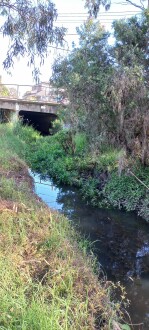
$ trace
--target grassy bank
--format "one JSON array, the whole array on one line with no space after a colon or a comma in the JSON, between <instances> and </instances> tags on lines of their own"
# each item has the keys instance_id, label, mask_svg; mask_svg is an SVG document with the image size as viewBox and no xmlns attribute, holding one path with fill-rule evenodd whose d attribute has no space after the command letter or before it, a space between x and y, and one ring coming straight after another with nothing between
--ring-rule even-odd
<instances>
[{"instance_id":1,"label":"grassy bank","mask_svg":"<svg viewBox=\"0 0 149 330\"><path fill-rule=\"evenodd\" d=\"M149 188L149 167L144 167L135 159L126 157L124 151L112 148L108 146L101 146L100 150L91 151L88 147L88 143L84 134L77 134L73 137L69 131L61 131L53 136L47 137L41 137L30 128L24 128L22 129L20 125L16 125L14 132L24 143L24 148L21 152L34 169L44 174L48 174L58 181L64 183L72 185L77 185L81 191L83 197L90 203L95 206L104 207L124 208L128 211L136 211L138 215L149 221L149 192L144 185L139 182L131 173L131 172ZM26 143L28 144L29 148L27 147Z\"/></svg>"},{"instance_id":2,"label":"grassy bank","mask_svg":"<svg viewBox=\"0 0 149 330\"><path fill-rule=\"evenodd\" d=\"M44 144L49 146L48 140L40 138L38 134L31 129L27 128L13 127L9 125L0 125L0 132L0 251L0 290L1 300L0 329L19 330L38 330L81 329L126 329L118 323L122 316L120 310L120 306L124 298L122 293L120 302L114 303L111 296L112 286L104 281L98 281L98 276L92 271L96 269L96 264L94 258L86 256L86 249L84 243L79 238L67 219L62 215L50 211L32 192L32 181L28 175L27 167L23 159L31 160L30 148L36 148L36 144ZM37 157L37 148L32 157ZM44 153L48 152L43 148Z\"/></svg>"}]
</instances>

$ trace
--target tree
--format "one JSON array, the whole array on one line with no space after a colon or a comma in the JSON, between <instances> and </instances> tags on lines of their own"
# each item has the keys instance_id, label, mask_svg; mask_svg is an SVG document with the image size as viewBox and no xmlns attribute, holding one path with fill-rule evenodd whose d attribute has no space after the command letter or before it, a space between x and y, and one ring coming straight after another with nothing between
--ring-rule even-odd
<instances>
[{"instance_id":1,"label":"tree","mask_svg":"<svg viewBox=\"0 0 149 330\"><path fill-rule=\"evenodd\" d=\"M120 66L122 67L117 67L111 79L109 88L107 91L107 96L112 107L114 116L115 126L115 141L118 146L124 147L126 151L141 159L142 163L145 164L148 162L149 152L148 145L149 123L148 108L149 104L148 99L148 91L145 82L142 70L139 66L128 67Z\"/></svg>"},{"instance_id":2,"label":"tree","mask_svg":"<svg viewBox=\"0 0 149 330\"><path fill-rule=\"evenodd\" d=\"M9 96L9 92L8 88L4 85L2 83L2 77L0 74L0 96L3 97L8 97Z\"/></svg>"},{"instance_id":3,"label":"tree","mask_svg":"<svg viewBox=\"0 0 149 330\"><path fill-rule=\"evenodd\" d=\"M28 57L28 64L34 68L33 72L37 77L38 71L36 64L37 56L40 60L41 65L44 61L44 57L47 56L48 48L50 44L62 45L64 40L65 29L56 27L54 24L57 18L57 11L54 4L49 0L39 0L36 2L29 0L0 0L0 14L2 17L2 22L0 29L4 37L9 37L10 42L9 47L6 58L3 64L5 69L9 69L14 64L14 58L19 55Z\"/></svg>"},{"instance_id":4,"label":"tree","mask_svg":"<svg viewBox=\"0 0 149 330\"><path fill-rule=\"evenodd\" d=\"M146 15L142 14L139 18L136 16L130 18L126 20L126 19L117 20L113 22L114 33L115 41L115 45L113 49L113 54L116 59L118 65L122 65L130 67L134 67L137 65L141 66L147 83L149 78L148 72L149 74L149 56L148 51L149 53L148 44L148 20Z\"/></svg>"},{"instance_id":5,"label":"tree","mask_svg":"<svg viewBox=\"0 0 149 330\"><path fill-rule=\"evenodd\" d=\"M109 10L111 5L111 4L115 2L114 0L85 0L85 5L88 9L90 16L95 16L96 18L101 6L105 7L106 10ZM145 10L144 3L146 0L136 0L138 1L132 0L125 0L125 2L134 6L142 10ZM148 10L149 8L149 0L148 1Z\"/></svg>"},{"instance_id":6,"label":"tree","mask_svg":"<svg viewBox=\"0 0 149 330\"><path fill-rule=\"evenodd\" d=\"M134 17L124 20L124 19L113 22L115 40L115 44L112 50L112 54L115 60L115 65L116 71L112 78L110 91L111 103L114 111L116 115L115 119L117 123L117 137L118 143L122 145L132 154L139 156L143 164L147 164L149 161L149 118L148 113L149 101L148 94L149 78L148 74L149 70L148 43L148 22L147 15L143 13L140 18Z\"/></svg>"},{"instance_id":7,"label":"tree","mask_svg":"<svg viewBox=\"0 0 149 330\"><path fill-rule=\"evenodd\" d=\"M88 136L90 143L95 146L99 138L100 133L108 130L109 121L107 119L107 111L110 112L110 108L107 104L107 99L105 95L109 76L113 70L107 42L108 35L98 22L95 22L90 19L77 30L80 37L79 47L74 49L66 58L62 59L56 60L53 66L53 74L52 81L59 87L66 89L68 93L70 102L68 114L71 127L76 130L84 131ZM106 119L104 119L106 115Z\"/></svg>"},{"instance_id":8,"label":"tree","mask_svg":"<svg viewBox=\"0 0 149 330\"><path fill-rule=\"evenodd\" d=\"M130 154L141 159L143 164L149 164L149 123L148 108L149 104L148 91L147 67L148 59L146 48L147 33L148 27L146 22L146 18L143 14L139 21L136 17L126 20L114 21L115 45L110 47L107 42L108 35L101 26L99 22L89 19L78 31L80 38L80 43L78 48L74 48L72 52L64 59L59 58L54 64L53 69L53 80L56 85L67 90L70 102L68 113L70 125L73 129L86 133L91 149L100 150L100 147L103 142L124 148Z\"/></svg>"},{"instance_id":9,"label":"tree","mask_svg":"<svg viewBox=\"0 0 149 330\"><path fill-rule=\"evenodd\" d=\"M8 88L4 85L1 85L0 88L0 97L8 97L10 95L9 92Z\"/></svg>"}]
</instances>

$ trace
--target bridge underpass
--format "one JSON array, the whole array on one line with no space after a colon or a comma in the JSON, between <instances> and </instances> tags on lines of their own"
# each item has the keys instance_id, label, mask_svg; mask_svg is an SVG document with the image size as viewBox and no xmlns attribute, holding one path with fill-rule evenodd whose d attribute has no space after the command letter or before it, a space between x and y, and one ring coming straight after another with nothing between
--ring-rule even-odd
<instances>
[{"instance_id":1,"label":"bridge underpass","mask_svg":"<svg viewBox=\"0 0 149 330\"><path fill-rule=\"evenodd\" d=\"M23 124L31 125L32 126L37 130L43 135L49 135L49 131L52 127L52 122L58 117L54 114L49 113L45 113L30 111L26 111L23 110L19 111L19 117L23 118L22 119Z\"/></svg>"},{"instance_id":2,"label":"bridge underpass","mask_svg":"<svg viewBox=\"0 0 149 330\"><path fill-rule=\"evenodd\" d=\"M63 90L58 90L54 88L47 83L41 83L35 86L27 85L18 85L0 84L0 122L15 121L20 115L24 124L32 125L36 129L44 135L49 135L49 130L52 126L52 123L57 117L58 110L64 107L68 104L68 100L64 98L63 103L61 101Z\"/></svg>"}]
</instances>

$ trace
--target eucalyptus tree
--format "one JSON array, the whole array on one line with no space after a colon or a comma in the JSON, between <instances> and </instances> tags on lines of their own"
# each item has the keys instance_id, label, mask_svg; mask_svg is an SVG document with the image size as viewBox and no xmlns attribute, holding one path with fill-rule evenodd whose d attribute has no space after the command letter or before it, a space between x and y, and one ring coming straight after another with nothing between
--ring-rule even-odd
<instances>
[{"instance_id":1,"label":"eucalyptus tree","mask_svg":"<svg viewBox=\"0 0 149 330\"><path fill-rule=\"evenodd\" d=\"M88 9L90 16L93 16L97 17L98 11L99 13L101 7L103 7L107 10L109 10L112 4L115 4L115 1L113 0L85 0L85 5ZM125 3L128 4L132 5L137 8L143 11L145 10L146 0L125 0ZM147 0L147 7L149 10L149 0ZM121 3L124 3L124 1L121 1Z\"/></svg>"},{"instance_id":2,"label":"eucalyptus tree","mask_svg":"<svg viewBox=\"0 0 149 330\"><path fill-rule=\"evenodd\" d=\"M114 50L114 54L117 60L117 62L125 65L129 67L136 65L136 64L141 65L145 65L147 70L148 63L149 65L149 59L147 55L148 50L147 50L148 28L148 24L147 19L145 15L141 15L140 17L136 16L134 16L126 20L126 19L115 20L113 23L115 42Z\"/></svg>"},{"instance_id":3,"label":"eucalyptus tree","mask_svg":"<svg viewBox=\"0 0 149 330\"><path fill-rule=\"evenodd\" d=\"M107 112L110 112L110 108L107 102L108 100L105 93L109 77L113 70L111 60L109 53L107 39L108 41L108 34L99 23L92 20L89 20L77 30L80 38L79 46L72 51L66 58L62 59L56 60L53 66L53 75L52 80L58 87L62 87L67 90L70 102L68 114L71 125L74 129L86 132L90 140L95 146L95 142L99 141L101 135L106 129L109 123Z\"/></svg>"},{"instance_id":4,"label":"eucalyptus tree","mask_svg":"<svg viewBox=\"0 0 149 330\"><path fill-rule=\"evenodd\" d=\"M27 56L28 60L28 64L33 65L35 75L37 75L38 71L36 67L36 60L37 56L40 60L40 63L43 63L44 59L48 52L48 48L50 44L62 45L64 39L65 29L55 26L55 22L58 15L57 11L53 2L49 0L8 0L0 0L0 10L1 22L0 31L4 37L9 37L9 46L6 58L3 63L5 69L9 69L13 65L15 57L19 56Z\"/></svg>"}]
</instances>

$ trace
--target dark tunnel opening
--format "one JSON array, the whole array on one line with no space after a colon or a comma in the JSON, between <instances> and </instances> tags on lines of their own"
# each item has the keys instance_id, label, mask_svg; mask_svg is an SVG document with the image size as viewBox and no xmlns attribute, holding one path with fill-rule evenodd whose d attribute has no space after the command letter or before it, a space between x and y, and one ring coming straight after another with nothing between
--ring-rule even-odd
<instances>
[{"instance_id":1,"label":"dark tunnel opening","mask_svg":"<svg viewBox=\"0 0 149 330\"><path fill-rule=\"evenodd\" d=\"M52 122L58 117L54 114L46 113L27 111L22 111L22 109L19 113L19 115L22 119L22 123L28 125L32 126L37 130L43 135L50 135L50 133L49 131L52 127Z\"/></svg>"}]
</instances>

